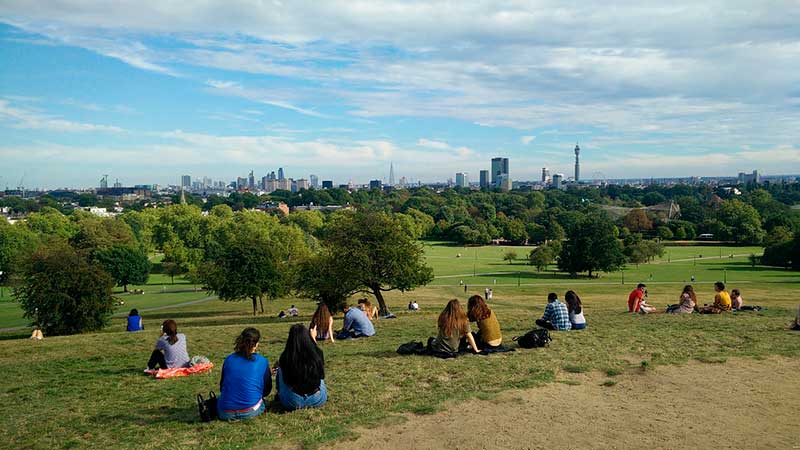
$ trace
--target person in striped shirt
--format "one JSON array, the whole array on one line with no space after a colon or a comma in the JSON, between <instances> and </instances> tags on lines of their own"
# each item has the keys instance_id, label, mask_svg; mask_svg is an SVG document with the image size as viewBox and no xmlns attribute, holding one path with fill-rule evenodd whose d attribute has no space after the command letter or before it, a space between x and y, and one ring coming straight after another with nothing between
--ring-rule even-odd
<instances>
[{"instance_id":1,"label":"person in striped shirt","mask_svg":"<svg viewBox=\"0 0 800 450\"><path fill-rule=\"evenodd\" d=\"M566 305L558 300L557 294L551 292L548 296L548 303L543 314L542 318L536 320L536 324L541 327L550 330L566 331L571 329L571 323L569 319L569 314Z\"/></svg>"}]
</instances>

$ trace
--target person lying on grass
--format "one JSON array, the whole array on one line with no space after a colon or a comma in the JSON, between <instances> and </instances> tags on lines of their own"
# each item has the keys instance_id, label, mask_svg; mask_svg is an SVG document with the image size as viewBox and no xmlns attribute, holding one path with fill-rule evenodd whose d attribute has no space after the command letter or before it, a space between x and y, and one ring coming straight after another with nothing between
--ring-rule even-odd
<instances>
[{"instance_id":1,"label":"person lying on grass","mask_svg":"<svg viewBox=\"0 0 800 450\"><path fill-rule=\"evenodd\" d=\"M681 303L674 305L668 305L666 312L674 314L681 314L686 313L691 314L695 310L697 302L696 296L692 285L685 285L679 299Z\"/></svg>"},{"instance_id":2,"label":"person lying on grass","mask_svg":"<svg viewBox=\"0 0 800 450\"><path fill-rule=\"evenodd\" d=\"M706 305L698 310L703 314L716 314L727 311L731 311L732 302L729 294L725 290L725 286L723 282L716 281L714 287L716 293L713 305Z\"/></svg>"},{"instance_id":3,"label":"person lying on grass","mask_svg":"<svg viewBox=\"0 0 800 450\"><path fill-rule=\"evenodd\" d=\"M536 325L549 330L554 330L565 331L571 329L571 323L569 319L569 314L566 305L559 301L556 293L548 293L548 303L545 308L544 314L541 318L536 320Z\"/></svg>"},{"instance_id":4,"label":"person lying on grass","mask_svg":"<svg viewBox=\"0 0 800 450\"><path fill-rule=\"evenodd\" d=\"M333 343L335 342L333 330L333 319L328 308L324 303L320 303L312 317L309 329L312 338L315 342L329 340Z\"/></svg>"},{"instance_id":5,"label":"person lying on grass","mask_svg":"<svg viewBox=\"0 0 800 450\"><path fill-rule=\"evenodd\" d=\"M177 323L173 320L169 319L162 323L161 334L150 357L147 366L150 370L157 368L163 369L174 368L189 367L190 363L190 359L188 354L185 335L181 333L177 333Z\"/></svg>"},{"instance_id":6,"label":"person lying on grass","mask_svg":"<svg viewBox=\"0 0 800 450\"><path fill-rule=\"evenodd\" d=\"M220 395L218 399L218 413L221 420L236 420L253 418L265 412L265 403L264 398L272 391L272 375L267 358L257 354L261 334L256 328L249 327L244 329L236 339L234 345L234 352L228 355L224 360L220 382Z\"/></svg>"},{"instance_id":7,"label":"person lying on grass","mask_svg":"<svg viewBox=\"0 0 800 450\"><path fill-rule=\"evenodd\" d=\"M567 307L572 330L581 330L586 328L586 320L583 313L582 303L579 297L575 291L570 290L565 293L565 300L567 304Z\"/></svg>"},{"instance_id":8,"label":"person lying on grass","mask_svg":"<svg viewBox=\"0 0 800 450\"><path fill-rule=\"evenodd\" d=\"M477 333L473 332L471 333L474 339L480 348L493 347L499 347L502 343L502 336L500 326L495 314L488 306L483 298L479 295L472 295L468 301L468 309L467 316L470 322L477 322L478 329Z\"/></svg>"},{"instance_id":9,"label":"person lying on grass","mask_svg":"<svg viewBox=\"0 0 800 450\"><path fill-rule=\"evenodd\" d=\"M364 312L358 308L353 308L348 304L345 303L342 309L344 316L344 325L342 330L336 336L337 339L347 339L363 337L369 337L375 335L375 330L373 324Z\"/></svg>"},{"instance_id":10,"label":"person lying on grass","mask_svg":"<svg viewBox=\"0 0 800 450\"><path fill-rule=\"evenodd\" d=\"M473 352L477 353L481 350L477 345L470 329L469 320L460 303L457 299L451 299L439 316L437 321L438 329L438 333L436 337L432 337L428 339L428 348L430 352L454 355L458 353L461 339L465 338Z\"/></svg>"},{"instance_id":11,"label":"person lying on grass","mask_svg":"<svg viewBox=\"0 0 800 450\"><path fill-rule=\"evenodd\" d=\"M311 337L309 330L303 324L295 324L290 328L286 346L280 357L276 373L277 399L283 407L290 410L319 407L327 402L327 389L325 384L324 355Z\"/></svg>"}]
</instances>

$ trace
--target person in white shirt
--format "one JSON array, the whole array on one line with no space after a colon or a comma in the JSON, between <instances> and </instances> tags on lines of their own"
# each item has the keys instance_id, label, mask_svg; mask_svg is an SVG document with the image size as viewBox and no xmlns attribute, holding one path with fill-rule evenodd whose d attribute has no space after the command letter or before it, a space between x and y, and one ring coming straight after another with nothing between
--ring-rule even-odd
<instances>
[{"instance_id":1,"label":"person in white shirt","mask_svg":"<svg viewBox=\"0 0 800 450\"><path fill-rule=\"evenodd\" d=\"M586 321L583 312L582 302L577 294L574 291L570 290L565 293L565 300L567 304L567 308L569 313L569 319L572 325L572 330L581 330L586 328Z\"/></svg>"}]
</instances>

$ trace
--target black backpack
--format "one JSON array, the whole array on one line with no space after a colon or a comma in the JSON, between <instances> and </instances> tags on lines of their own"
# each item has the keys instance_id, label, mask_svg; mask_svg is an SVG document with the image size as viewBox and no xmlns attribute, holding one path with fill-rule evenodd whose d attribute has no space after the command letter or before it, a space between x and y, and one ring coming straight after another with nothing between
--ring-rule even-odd
<instances>
[{"instance_id":1,"label":"black backpack","mask_svg":"<svg viewBox=\"0 0 800 450\"><path fill-rule=\"evenodd\" d=\"M538 328L530 331L522 336L514 337L513 340L516 341L521 348L534 348L547 346L552 340L552 339L547 329Z\"/></svg>"},{"instance_id":2,"label":"black backpack","mask_svg":"<svg viewBox=\"0 0 800 450\"><path fill-rule=\"evenodd\" d=\"M420 342L416 341L413 341L400 345L397 350L397 353L403 355L424 354L426 350L424 345Z\"/></svg>"},{"instance_id":3,"label":"black backpack","mask_svg":"<svg viewBox=\"0 0 800 450\"><path fill-rule=\"evenodd\" d=\"M204 399L202 395L200 394L197 395L197 399L199 414L202 422L209 422L218 419L217 398L214 392L210 390L208 399Z\"/></svg>"}]
</instances>

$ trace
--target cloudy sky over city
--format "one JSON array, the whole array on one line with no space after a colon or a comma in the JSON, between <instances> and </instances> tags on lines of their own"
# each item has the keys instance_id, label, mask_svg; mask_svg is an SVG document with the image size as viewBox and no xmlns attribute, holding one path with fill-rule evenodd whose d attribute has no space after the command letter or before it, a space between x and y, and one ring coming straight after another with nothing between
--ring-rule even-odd
<instances>
[{"instance_id":1,"label":"cloudy sky over city","mask_svg":"<svg viewBox=\"0 0 800 450\"><path fill-rule=\"evenodd\" d=\"M420 181L446 180L459 171L468 172L473 182L494 156L508 157L513 180L536 179L544 166L571 175L575 141L581 142L583 178L617 178L730 175L756 169L768 174L800 174L800 2L677 1L673 2L489 1L482 2L332 1L45 1L2 0L0 4L0 186L15 187L23 177L26 187L94 186L103 174L127 184L178 184L181 173L230 181L253 170L257 177L283 166L288 177L305 178L312 173L339 183L388 177L390 161L397 175Z\"/></svg>"}]
</instances>

